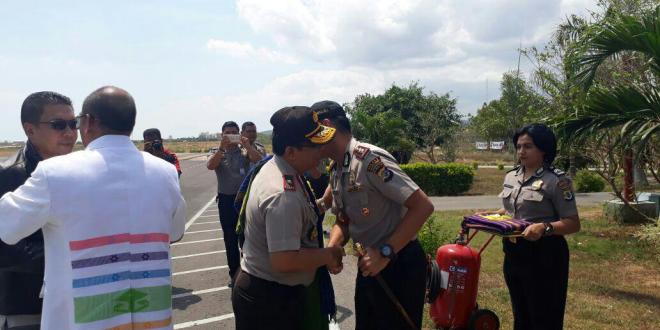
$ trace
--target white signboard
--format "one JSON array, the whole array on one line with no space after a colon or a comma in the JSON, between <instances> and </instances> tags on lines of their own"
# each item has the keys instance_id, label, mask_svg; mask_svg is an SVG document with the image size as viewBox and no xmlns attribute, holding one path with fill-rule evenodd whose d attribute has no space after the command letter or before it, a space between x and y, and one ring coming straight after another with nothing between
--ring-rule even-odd
<instances>
[{"instance_id":1,"label":"white signboard","mask_svg":"<svg viewBox=\"0 0 660 330\"><path fill-rule=\"evenodd\" d=\"M487 150L488 148L488 142L476 142L476 148L479 150Z\"/></svg>"},{"instance_id":2,"label":"white signboard","mask_svg":"<svg viewBox=\"0 0 660 330\"><path fill-rule=\"evenodd\" d=\"M505 141L491 141L490 146L491 149L494 150L502 150L504 147Z\"/></svg>"}]
</instances>

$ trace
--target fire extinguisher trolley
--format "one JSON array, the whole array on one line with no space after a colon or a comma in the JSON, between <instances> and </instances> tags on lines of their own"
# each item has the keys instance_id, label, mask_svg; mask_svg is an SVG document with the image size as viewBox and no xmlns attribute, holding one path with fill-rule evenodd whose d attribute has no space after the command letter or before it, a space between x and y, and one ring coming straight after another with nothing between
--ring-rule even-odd
<instances>
[{"instance_id":1,"label":"fire extinguisher trolley","mask_svg":"<svg viewBox=\"0 0 660 330\"><path fill-rule=\"evenodd\" d=\"M430 304L430 317L438 329L455 330L453 329L488 330L499 329L499 319L493 311L479 308L477 301L478 285L481 260L481 254L490 243L495 236L508 237L519 237L521 233L504 234L500 232L489 230L480 226L472 226L464 221L460 232L454 244L444 245L438 248L435 260L431 260L429 264L429 274L427 282L427 300ZM484 244L478 250L468 245L479 231L482 231L490 236Z\"/></svg>"}]
</instances>

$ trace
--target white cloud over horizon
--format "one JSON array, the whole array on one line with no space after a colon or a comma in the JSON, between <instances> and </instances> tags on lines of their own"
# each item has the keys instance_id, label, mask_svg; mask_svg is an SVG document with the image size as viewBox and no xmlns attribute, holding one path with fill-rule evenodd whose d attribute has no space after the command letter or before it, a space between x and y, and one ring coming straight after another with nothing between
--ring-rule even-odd
<instances>
[{"instance_id":1,"label":"white cloud over horizon","mask_svg":"<svg viewBox=\"0 0 660 330\"><path fill-rule=\"evenodd\" d=\"M121 14L106 15L96 3L65 0L58 6L39 6L34 8L22 3L10 3L0 15L0 29L7 31L0 62L3 78L0 82L0 140L23 139L23 133L17 121L20 104L29 93L39 90L55 90L72 97L77 112L86 94L103 85L112 84L125 88L135 96L139 109L135 138L146 127L160 127L166 136L196 136L199 132L218 130L221 123L228 120L257 122L260 130L271 129L268 120L275 110L288 105L308 105L324 98L346 103L363 93L379 94L393 84L404 86L416 81L428 91L450 94L458 99L458 110L464 114L474 113L482 103L499 96L499 82L503 73L516 69L519 47L542 46L551 36L556 26L570 14L584 15L596 7L596 0L502 0L474 1L430 0L333 0L238 0L231 2L202 0L191 3L161 3L156 11L151 4L119 0L126 8ZM526 77L529 72L529 65L523 57L521 68ZM28 18L40 24L21 24ZM80 23L70 17L86 17ZM115 24L120 17L123 23Z\"/></svg>"}]
</instances>

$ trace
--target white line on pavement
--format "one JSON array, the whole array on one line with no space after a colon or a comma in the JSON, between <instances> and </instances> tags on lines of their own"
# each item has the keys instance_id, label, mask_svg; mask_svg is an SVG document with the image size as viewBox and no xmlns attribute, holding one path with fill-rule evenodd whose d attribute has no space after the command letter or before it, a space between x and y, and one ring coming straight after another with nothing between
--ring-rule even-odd
<instances>
[{"instance_id":1,"label":"white line on pavement","mask_svg":"<svg viewBox=\"0 0 660 330\"><path fill-rule=\"evenodd\" d=\"M213 254L217 254L226 252L226 250L221 250L219 251L207 252L203 253L188 255L173 257L172 256L172 260L187 258L201 256Z\"/></svg>"},{"instance_id":2,"label":"white line on pavement","mask_svg":"<svg viewBox=\"0 0 660 330\"><path fill-rule=\"evenodd\" d=\"M219 221L211 221L209 222L203 222L193 223L192 225L210 224L219 224Z\"/></svg>"},{"instance_id":3,"label":"white line on pavement","mask_svg":"<svg viewBox=\"0 0 660 330\"><path fill-rule=\"evenodd\" d=\"M215 317L194 321L176 324L174 325L174 329L181 329L188 328L194 326L217 322L227 319L233 318L234 314L232 312L231 314L227 314Z\"/></svg>"},{"instance_id":4,"label":"white line on pavement","mask_svg":"<svg viewBox=\"0 0 660 330\"><path fill-rule=\"evenodd\" d=\"M208 218L212 217L216 218L220 216L217 214L213 214L211 215L202 215L198 217L201 218Z\"/></svg>"},{"instance_id":5,"label":"white line on pavement","mask_svg":"<svg viewBox=\"0 0 660 330\"><path fill-rule=\"evenodd\" d=\"M171 244L171 246L175 246L182 245L199 243L208 242L212 241L223 240L223 238L215 238L213 239L202 240L196 241L182 242Z\"/></svg>"},{"instance_id":6,"label":"white line on pavement","mask_svg":"<svg viewBox=\"0 0 660 330\"><path fill-rule=\"evenodd\" d=\"M214 270L228 268L227 264L223 266L219 266L204 268L187 271L178 272L172 273L172 276L184 275L187 274L201 272Z\"/></svg>"},{"instance_id":7,"label":"white line on pavement","mask_svg":"<svg viewBox=\"0 0 660 330\"><path fill-rule=\"evenodd\" d=\"M182 298L195 295L210 293L221 291L229 289L228 285L223 287L219 287L210 289L195 291L183 293L182 294L172 295L172 299Z\"/></svg>"},{"instance_id":8,"label":"white line on pavement","mask_svg":"<svg viewBox=\"0 0 660 330\"><path fill-rule=\"evenodd\" d=\"M198 219L210 205L215 202L215 197L216 196L212 197L210 201L202 208L187 222L185 226L185 230L187 230L193 222Z\"/></svg>"},{"instance_id":9,"label":"white line on pavement","mask_svg":"<svg viewBox=\"0 0 660 330\"><path fill-rule=\"evenodd\" d=\"M208 230L204 230L196 231L187 232L184 234L194 234L199 233L210 232L221 231L221 229L212 229Z\"/></svg>"}]
</instances>

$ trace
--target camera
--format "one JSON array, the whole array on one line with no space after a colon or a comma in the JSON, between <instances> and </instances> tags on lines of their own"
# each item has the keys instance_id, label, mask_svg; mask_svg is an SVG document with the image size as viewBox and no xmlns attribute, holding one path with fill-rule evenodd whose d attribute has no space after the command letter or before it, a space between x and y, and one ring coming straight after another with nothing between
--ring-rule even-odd
<instances>
[{"instance_id":1,"label":"camera","mask_svg":"<svg viewBox=\"0 0 660 330\"><path fill-rule=\"evenodd\" d=\"M163 144L161 140L153 140L151 143L151 148L152 146L153 150L159 151L163 151Z\"/></svg>"},{"instance_id":2,"label":"camera","mask_svg":"<svg viewBox=\"0 0 660 330\"><path fill-rule=\"evenodd\" d=\"M228 139L230 143L234 143L236 144L240 143L240 135L236 134L225 134L225 135Z\"/></svg>"}]
</instances>

